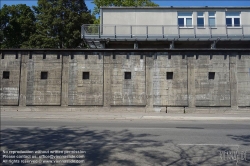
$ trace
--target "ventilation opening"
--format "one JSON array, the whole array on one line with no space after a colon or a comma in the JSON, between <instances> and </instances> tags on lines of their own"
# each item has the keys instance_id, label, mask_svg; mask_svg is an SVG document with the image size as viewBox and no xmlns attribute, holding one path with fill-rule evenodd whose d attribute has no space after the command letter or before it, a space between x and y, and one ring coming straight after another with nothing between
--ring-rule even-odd
<instances>
[{"instance_id":1,"label":"ventilation opening","mask_svg":"<svg viewBox=\"0 0 250 166\"><path fill-rule=\"evenodd\" d=\"M167 72L167 77L166 75L167 79L168 80L172 80L173 78L173 72Z\"/></svg>"},{"instance_id":2,"label":"ventilation opening","mask_svg":"<svg viewBox=\"0 0 250 166\"><path fill-rule=\"evenodd\" d=\"M16 55L15 59L18 59L18 53L16 53Z\"/></svg>"},{"instance_id":3,"label":"ventilation opening","mask_svg":"<svg viewBox=\"0 0 250 166\"><path fill-rule=\"evenodd\" d=\"M171 55L168 55L168 59L171 59Z\"/></svg>"},{"instance_id":4,"label":"ventilation opening","mask_svg":"<svg viewBox=\"0 0 250 166\"><path fill-rule=\"evenodd\" d=\"M182 55L182 59L185 59L185 55Z\"/></svg>"},{"instance_id":5,"label":"ventilation opening","mask_svg":"<svg viewBox=\"0 0 250 166\"><path fill-rule=\"evenodd\" d=\"M3 71L3 79L9 79L10 73L9 71Z\"/></svg>"},{"instance_id":6,"label":"ventilation opening","mask_svg":"<svg viewBox=\"0 0 250 166\"><path fill-rule=\"evenodd\" d=\"M1 59L4 59L4 54L2 53Z\"/></svg>"},{"instance_id":7,"label":"ventilation opening","mask_svg":"<svg viewBox=\"0 0 250 166\"><path fill-rule=\"evenodd\" d=\"M74 59L74 55L71 55L71 59Z\"/></svg>"},{"instance_id":8,"label":"ventilation opening","mask_svg":"<svg viewBox=\"0 0 250 166\"><path fill-rule=\"evenodd\" d=\"M30 52L29 57L29 59L32 59L32 54Z\"/></svg>"},{"instance_id":9,"label":"ventilation opening","mask_svg":"<svg viewBox=\"0 0 250 166\"><path fill-rule=\"evenodd\" d=\"M82 78L85 79L89 79L89 72L83 72L83 74Z\"/></svg>"},{"instance_id":10,"label":"ventilation opening","mask_svg":"<svg viewBox=\"0 0 250 166\"><path fill-rule=\"evenodd\" d=\"M126 58L127 59L131 58L130 57L127 53Z\"/></svg>"},{"instance_id":11,"label":"ventilation opening","mask_svg":"<svg viewBox=\"0 0 250 166\"><path fill-rule=\"evenodd\" d=\"M43 59L46 59L46 53L43 53Z\"/></svg>"},{"instance_id":12,"label":"ventilation opening","mask_svg":"<svg viewBox=\"0 0 250 166\"><path fill-rule=\"evenodd\" d=\"M47 79L48 77L48 72L41 72L41 79Z\"/></svg>"},{"instance_id":13,"label":"ventilation opening","mask_svg":"<svg viewBox=\"0 0 250 166\"><path fill-rule=\"evenodd\" d=\"M199 55L196 55L196 59L199 59Z\"/></svg>"},{"instance_id":14,"label":"ventilation opening","mask_svg":"<svg viewBox=\"0 0 250 166\"><path fill-rule=\"evenodd\" d=\"M57 59L60 59L60 54L58 54L57 57Z\"/></svg>"},{"instance_id":15,"label":"ventilation opening","mask_svg":"<svg viewBox=\"0 0 250 166\"><path fill-rule=\"evenodd\" d=\"M214 79L215 77L215 72L209 72L208 77L208 79Z\"/></svg>"},{"instance_id":16,"label":"ventilation opening","mask_svg":"<svg viewBox=\"0 0 250 166\"><path fill-rule=\"evenodd\" d=\"M85 59L88 59L88 55L85 55Z\"/></svg>"},{"instance_id":17,"label":"ventilation opening","mask_svg":"<svg viewBox=\"0 0 250 166\"><path fill-rule=\"evenodd\" d=\"M113 55L113 59L116 59L116 55Z\"/></svg>"},{"instance_id":18,"label":"ventilation opening","mask_svg":"<svg viewBox=\"0 0 250 166\"><path fill-rule=\"evenodd\" d=\"M143 59L143 55L140 55L140 59Z\"/></svg>"},{"instance_id":19,"label":"ventilation opening","mask_svg":"<svg viewBox=\"0 0 250 166\"><path fill-rule=\"evenodd\" d=\"M127 79L131 79L131 72L125 72L124 74L124 78Z\"/></svg>"}]
</instances>

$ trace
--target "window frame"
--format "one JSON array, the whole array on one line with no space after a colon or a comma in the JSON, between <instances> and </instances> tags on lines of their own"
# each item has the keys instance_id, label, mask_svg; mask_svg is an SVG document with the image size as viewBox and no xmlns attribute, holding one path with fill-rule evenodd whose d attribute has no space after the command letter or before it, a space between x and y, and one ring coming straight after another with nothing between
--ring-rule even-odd
<instances>
[{"instance_id":1,"label":"window frame","mask_svg":"<svg viewBox=\"0 0 250 166\"><path fill-rule=\"evenodd\" d=\"M193 12L189 12L188 10L188 12L182 11L178 11L177 14L177 23L179 28L193 28ZM191 13L191 16L179 16L179 13ZM181 18L185 19L184 20L183 26L180 26L179 23L179 19ZM190 18L191 18L191 26L187 26L187 19Z\"/></svg>"},{"instance_id":2,"label":"window frame","mask_svg":"<svg viewBox=\"0 0 250 166\"><path fill-rule=\"evenodd\" d=\"M205 12L201 11L200 11L198 12L197 13L197 28L204 28L205 26ZM198 18L203 18L203 25L201 26L198 25ZM204 15L200 16L198 15L198 13L202 13Z\"/></svg>"},{"instance_id":3,"label":"window frame","mask_svg":"<svg viewBox=\"0 0 250 166\"><path fill-rule=\"evenodd\" d=\"M228 11L230 12L225 12L225 20L226 26L230 28L231 27L240 27L241 25L241 12L239 11L240 12L236 11ZM227 16L227 13L235 13L233 12L238 12L239 14L239 16ZM240 24L236 26L235 25L234 21L236 21L233 19L238 18L239 20L239 22ZM228 26L227 23L227 19L230 18L232 22L231 26Z\"/></svg>"},{"instance_id":4,"label":"window frame","mask_svg":"<svg viewBox=\"0 0 250 166\"><path fill-rule=\"evenodd\" d=\"M212 11L208 11L208 25L210 28L215 28L216 26L216 11ZM210 23L210 18L214 18L214 26L211 26ZM209 15L209 13L213 13L212 12L215 14L212 16Z\"/></svg>"}]
</instances>

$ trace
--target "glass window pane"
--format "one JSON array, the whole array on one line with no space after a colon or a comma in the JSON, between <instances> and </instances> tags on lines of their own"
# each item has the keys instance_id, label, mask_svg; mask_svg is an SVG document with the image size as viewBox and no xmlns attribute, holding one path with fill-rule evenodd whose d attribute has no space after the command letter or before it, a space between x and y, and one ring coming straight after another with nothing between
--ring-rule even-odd
<instances>
[{"instance_id":1,"label":"glass window pane","mask_svg":"<svg viewBox=\"0 0 250 166\"><path fill-rule=\"evenodd\" d=\"M226 12L226 16L240 16L240 12Z\"/></svg>"},{"instance_id":2,"label":"glass window pane","mask_svg":"<svg viewBox=\"0 0 250 166\"><path fill-rule=\"evenodd\" d=\"M184 26L184 18L178 18L178 25L182 27Z\"/></svg>"},{"instance_id":3,"label":"glass window pane","mask_svg":"<svg viewBox=\"0 0 250 166\"><path fill-rule=\"evenodd\" d=\"M226 18L226 25L228 26L232 26L232 18Z\"/></svg>"},{"instance_id":4,"label":"glass window pane","mask_svg":"<svg viewBox=\"0 0 250 166\"><path fill-rule=\"evenodd\" d=\"M204 18L197 18L197 26L200 27L204 27Z\"/></svg>"},{"instance_id":5,"label":"glass window pane","mask_svg":"<svg viewBox=\"0 0 250 166\"><path fill-rule=\"evenodd\" d=\"M215 12L209 12L209 16L215 16Z\"/></svg>"},{"instance_id":6,"label":"glass window pane","mask_svg":"<svg viewBox=\"0 0 250 166\"><path fill-rule=\"evenodd\" d=\"M192 12L178 12L178 16L192 16Z\"/></svg>"},{"instance_id":7,"label":"glass window pane","mask_svg":"<svg viewBox=\"0 0 250 166\"><path fill-rule=\"evenodd\" d=\"M209 18L209 26L214 27L215 27L215 18Z\"/></svg>"},{"instance_id":8,"label":"glass window pane","mask_svg":"<svg viewBox=\"0 0 250 166\"><path fill-rule=\"evenodd\" d=\"M198 11L197 16L203 16L203 12L199 12Z\"/></svg>"},{"instance_id":9,"label":"glass window pane","mask_svg":"<svg viewBox=\"0 0 250 166\"><path fill-rule=\"evenodd\" d=\"M192 18L187 18L186 21L186 26L192 26Z\"/></svg>"},{"instance_id":10,"label":"glass window pane","mask_svg":"<svg viewBox=\"0 0 250 166\"><path fill-rule=\"evenodd\" d=\"M234 26L240 26L240 19L238 18L234 18Z\"/></svg>"}]
</instances>

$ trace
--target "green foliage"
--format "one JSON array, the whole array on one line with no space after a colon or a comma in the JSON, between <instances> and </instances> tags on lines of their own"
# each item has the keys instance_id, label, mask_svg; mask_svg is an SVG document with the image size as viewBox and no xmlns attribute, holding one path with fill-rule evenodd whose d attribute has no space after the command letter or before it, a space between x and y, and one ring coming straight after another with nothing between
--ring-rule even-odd
<instances>
[{"instance_id":1,"label":"green foliage","mask_svg":"<svg viewBox=\"0 0 250 166\"><path fill-rule=\"evenodd\" d=\"M126 7L133 6L158 6L160 5L153 3L155 2L151 2L151 0L95 0L92 2L96 5L94 9L93 14L95 15L100 13L100 7L109 6L119 6L117 7L124 6L128 6Z\"/></svg>"},{"instance_id":2,"label":"green foliage","mask_svg":"<svg viewBox=\"0 0 250 166\"><path fill-rule=\"evenodd\" d=\"M14 5L10 6L4 5L0 11L1 28L0 33L0 38L1 48L19 48L24 47L25 43L27 43L29 39L29 38L35 30L34 21L35 23L35 16L33 12L30 8L31 7L24 5L26 4L21 4L17 5Z\"/></svg>"},{"instance_id":3,"label":"green foliage","mask_svg":"<svg viewBox=\"0 0 250 166\"><path fill-rule=\"evenodd\" d=\"M95 18L92 16L85 3L84 0L38 0L38 6L33 8L36 14L37 20L36 25L36 33L32 35L29 41L28 46L34 48L75 48L83 45L81 37L81 24L92 24Z\"/></svg>"}]
</instances>

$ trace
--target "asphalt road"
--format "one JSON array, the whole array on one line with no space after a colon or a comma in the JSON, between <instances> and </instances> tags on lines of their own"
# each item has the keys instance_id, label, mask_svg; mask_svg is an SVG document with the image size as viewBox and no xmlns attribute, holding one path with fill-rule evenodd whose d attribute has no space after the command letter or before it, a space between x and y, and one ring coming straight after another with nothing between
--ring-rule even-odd
<instances>
[{"instance_id":1,"label":"asphalt road","mask_svg":"<svg viewBox=\"0 0 250 166\"><path fill-rule=\"evenodd\" d=\"M73 165L127 165L131 166L136 165L140 166L149 165L178 165L176 166L215 165L250 165L250 125L249 121L179 121L153 120L69 120L10 118L6 117L1 119L1 161L5 165L10 162L28 162L22 164L18 163L17 165L54 165L47 163L40 164L36 163L32 164L31 162L73 162ZM17 159L17 155L20 155L21 151L26 151L27 156L23 156ZM15 159L8 158L11 153L15 153ZM66 151L72 151L70 156L65 155ZM36 156L37 158L30 159L28 155ZM71 165L67 163L55 165ZM63 161L63 155L67 156Z\"/></svg>"}]
</instances>

